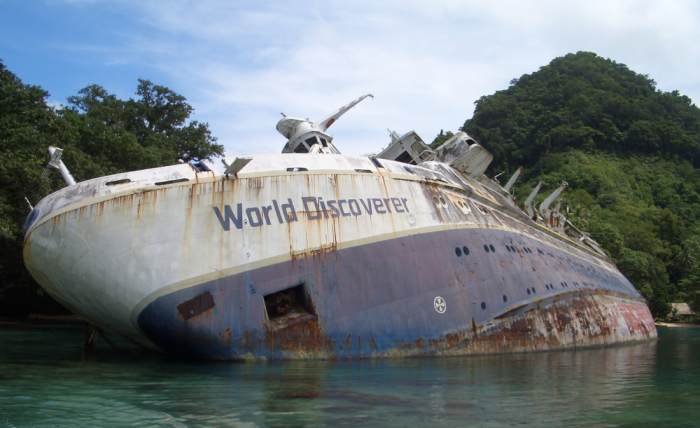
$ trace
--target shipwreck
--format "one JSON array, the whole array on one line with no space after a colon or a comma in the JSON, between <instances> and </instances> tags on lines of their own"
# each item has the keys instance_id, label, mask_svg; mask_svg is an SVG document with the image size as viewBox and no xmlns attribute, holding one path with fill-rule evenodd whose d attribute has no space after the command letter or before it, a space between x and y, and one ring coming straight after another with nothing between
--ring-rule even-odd
<instances>
[{"instance_id":1,"label":"shipwreck","mask_svg":"<svg viewBox=\"0 0 700 428\"><path fill-rule=\"evenodd\" d=\"M50 166L59 170L68 185L42 199L31 211L25 224L24 261L31 274L51 296L101 330L122 335L156 350L206 359L288 358L350 358L497 353L573 348L649 340L657 334L647 303L593 239L570 223L557 206L565 182L535 207L539 184L520 208L511 193L521 169L504 186L485 175L493 155L462 131L435 150L428 147L415 132L390 134L390 144L375 156L344 156L327 130L339 117L370 95L364 95L320 122L283 116L276 128L287 140L282 154L230 157L220 163L206 160L110 175L76 183L61 160L61 149L51 148Z\"/></svg>"}]
</instances>

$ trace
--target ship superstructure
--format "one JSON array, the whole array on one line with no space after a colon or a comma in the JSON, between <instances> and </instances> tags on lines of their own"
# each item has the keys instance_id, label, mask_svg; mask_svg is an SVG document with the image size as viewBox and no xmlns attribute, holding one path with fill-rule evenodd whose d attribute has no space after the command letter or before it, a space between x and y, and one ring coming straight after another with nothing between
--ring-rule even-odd
<instances>
[{"instance_id":1,"label":"ship superstructure","mask_svg":"<svg viewBox=\"0 0 700 428\"><path fill-rule=\"evenodd\" d=\"M413 130L401 136L391 132L391 144L375 157L342 156L327 131L334 121L369 95L357 99L321 122L284 117L276 127L288 139L282 154L229 158L222 165L204 161L118 174L69 185L38 202L27 219L24 252L25 263L34 277L52 296L102 330L119 333L161 351L214 359L275 358L334 358L487 353L555 349L647 340L656 337L654 322L643 298L590 237L574 227L555 206L565 183L536 208L529 197L523 212L510 193L520 171L503 187L483 174L493 158L482 146L461 131L437 150L430 149ZM56 168L63 166L58 155L51 158Z\"/></svg>"}]
</instances>

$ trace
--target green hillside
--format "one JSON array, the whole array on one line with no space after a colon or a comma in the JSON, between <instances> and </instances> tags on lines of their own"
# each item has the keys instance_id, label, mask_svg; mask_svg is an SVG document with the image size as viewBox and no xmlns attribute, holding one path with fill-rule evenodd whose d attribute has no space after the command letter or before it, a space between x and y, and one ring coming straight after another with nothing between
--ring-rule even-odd
<instances>
[{"instance_id":1,"label":"green hillside","mask_svg":"<svg viewBox=\"0 0 700 428\"><path fill-rule=\"evenodd\" d=\"M689 98L678 93L657 91L654 80L630 70L624 65L587 52L580 52L555 59L538 71L513 80L508 88L478 99L473 117L465 122L462 128L493 153L495 158L490 171L511 173L520 165L526 168L516 195L523 200L538 180L543 180L547 189L553 189L564 179L571 185L564 198L573 222L591 233L613 257L621 269L649 300L653 313L658 316L667 314L669 301L694 301L697 307L700 285L700 160L700 111ZM438 145L448 134L441 133L433 144Z\"/></svg>"},{"instance_id":2,"label":"green hillside","mask_svg":"<svg viewBox=\"0 0 700 428\"><path fill-rule=\"evenodd\" d=\"M48 159L47 150L49 144L65 148L64 157L77 181L113 173L176 163L178 159L204 158L223 153L223 148L210 133L207 124L189 120L192 108L183 97L164 87L145 80L139 80L135 99L121 100L98 85L89 85L69 99L66 106L52 107L47 104L48 93L40 87L25 84L0 61L0 316L22 316L31 311L53 311L58 306L45 296L30 277L22 265L21 254L22 237L21 226L29 210L24 199L26 195L34 204L46 194L65 186L57 173L41 176Z\"/></svg>"}]
</instances>

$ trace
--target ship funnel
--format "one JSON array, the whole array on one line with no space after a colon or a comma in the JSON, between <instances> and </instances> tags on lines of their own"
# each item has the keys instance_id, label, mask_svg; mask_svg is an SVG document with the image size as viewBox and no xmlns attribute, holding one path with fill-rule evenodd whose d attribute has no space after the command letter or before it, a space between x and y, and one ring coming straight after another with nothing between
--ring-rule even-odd
<instances>
[{"instance_id":1,"label":"ship funnel","mask_svg":"<svg viewBox=\"0 0 700 428\"><path fill-rule=\"evenodd\" d=\"M332 144L332 137L326 133L327 129L331 126L344 114L365 99L369 97L373 98L373 94L366 94L341 107L336 112L320 122L316 123L308 119L303 119L288 117L283 114L283 118L278 121L276 128L284 137L288 139L287 143L283 149L282 153L340 153L336 147Z\"/></svg>"},{"instance_id":2,"label":"ship funnel","mask_svg":"<svg viewBox=\"0 0 700 428\"><path fill-rule=\"evenodd\" d=\"M528 215L531 219L535 219L535 211L533 206L533 202L536 196L539 192L543 183L540 181L528 196L524 202L526 211Z\"/></svg>"},{"instance_id":3,"label":"ship funnel","mask_svg":"<svg viewBox=\"0 0 700 428\"><path fill-rule=\"evenodd\" d=\"M68 169L61 159L63 151L62 149L57 147L49 146L48 150L50 159L42 174L42 177L46 177L48 174L48 168L53 168L59 170L64 181L69 186L76 184L75 180L70 173Z\"/></svg>"}]
</instances>

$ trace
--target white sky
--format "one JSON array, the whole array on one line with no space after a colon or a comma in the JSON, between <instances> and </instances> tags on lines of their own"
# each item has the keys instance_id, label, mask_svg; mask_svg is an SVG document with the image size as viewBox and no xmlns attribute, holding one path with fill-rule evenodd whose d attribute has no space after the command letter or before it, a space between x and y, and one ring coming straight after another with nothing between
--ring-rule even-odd
<instances>
[{"instance_id":1,"label":"white sky","mask_svg":"<svg viewBox=\"0 0 700 428\"><path fill-rule=\"evenodd\" d=\"M585 49L626 64L633 70L651 76L662 90L678 90L696 100L700 97L700 3L691 1L544 1L397 1L241 2L225 1L122 2L138 23L137 29L120 35L120 45L101 46L88 40L78 50L104 53L106 66L116 64L160 70L195 107L198 120L207 121L229 155L280 151L285 140L274 130L281 113L319 120L362 93L374 93L375 99L364 101L329 130L341 152L352 154L375 152L388 141L386 127L402 132L414 129L429 143L440 129L455 130L472 114L475 99L507 87L511 79L535 71L555 57ZM103 2L73 0L64 7L100 8Z\"/></svg>"}]
</instances>

